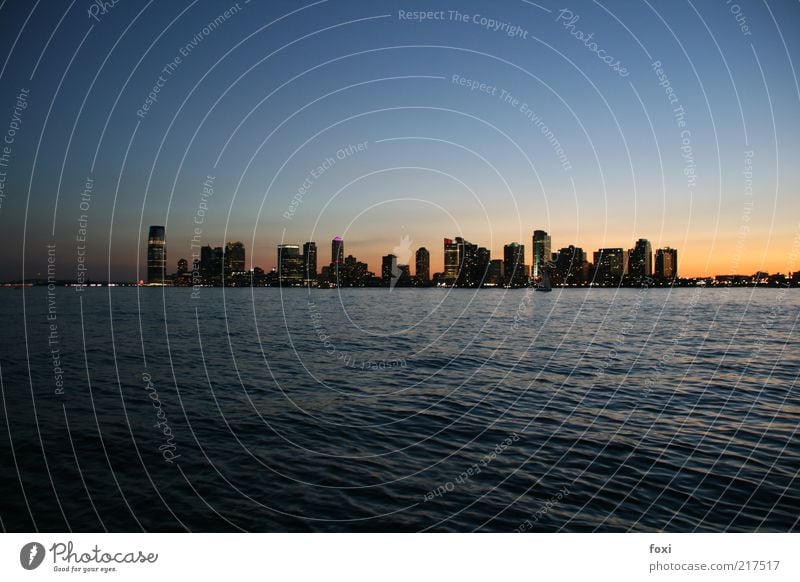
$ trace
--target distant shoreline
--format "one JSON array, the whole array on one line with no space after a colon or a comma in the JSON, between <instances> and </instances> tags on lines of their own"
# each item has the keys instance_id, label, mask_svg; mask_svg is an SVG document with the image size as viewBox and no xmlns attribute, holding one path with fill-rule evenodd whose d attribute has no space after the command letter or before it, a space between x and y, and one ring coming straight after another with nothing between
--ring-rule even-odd
<instances>
[{"instance_id":1,"label":"distant shoreline","mask_svg":"<svg viewBox=\"0 0 800 582\"><path fill-rule=\"evenodd\" d=\"M385 290L389 287L382 286L341 287L258 285L211 285L194 287L188 286L154 285L142 285L135 283L100 283L85 285L79 285L72 283L60 283L50 284L46 282L24 283L9 282L0 284L0 288L14 289L48 287L72 288L77 292L93 289L124 288L134 288L158 290L179 290L196 291L200 289L270 289L291 290L308 290L331 291L356 289L367 290ZM800 288L800 285L789 282L782 284L751 283L745 284L700 284L689 283L638 285L627 284L616 286L591 285L573 286L552 286L553 290L625 289L704 289L729 289L733 288L750 289L777 289ZM466 287L444 286L431 286L395 286L391 291L450 290L468 291L483 290L509 290L514 291L535 290L535 286L504 287L499 286Z\"/></svg>"}]
</instances>

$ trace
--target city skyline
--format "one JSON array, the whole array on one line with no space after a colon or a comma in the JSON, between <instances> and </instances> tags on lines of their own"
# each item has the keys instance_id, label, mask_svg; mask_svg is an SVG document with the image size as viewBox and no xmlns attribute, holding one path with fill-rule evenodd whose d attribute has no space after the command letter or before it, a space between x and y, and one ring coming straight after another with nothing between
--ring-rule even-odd
<instances>
[{"instance_id":1,"label":"city skyline","mask_svg":"<svg viewBox=\"0 0 800 582\"><path fill-rule=\"evenodd\" d=\"M337 235L331 239L330 261L319 263L316 241L307 241L301 245L286 243L277 245L276 268L247 267L245 246L239 241L230 241L223 247L203 246L193 251L191 262L182 257L177 260L177 271L168 273L165 231L164 226L150 226L147 250L147 280L140 280L139 284L201 287L206 286L354 287L437 286L470 288L485 287L519 288L539 284L546 270L548 282L560 287L605 287L685 284L709 279L731 283L755 282L789 286L800 284L800 271L772 274L760 271L751 275L721 274L706 278L680 277L678 249L669 246L653 249L649 239L639 238L631 248L614 247L598 249L590 253L574 244L552 251L550 233L538 229L533 231L526 261L526 246L513 241L503 246L502 258L493 258L490 250L460 237L442 239L443 259L441 272L431 270L430 252L425 246L412 250L412 241L405 237L393 250L402 256L391 253L382 256L378 268L370 270L369 265L346 251L344 237Z\"/></svg>"},{"instance_id":2,"label":"city skyline","mask_svg":"<svg viewBox=\"0 0 800 582\"><path fill-rule=\"evenodd\" d=\"M798 235L800 122L795 113L800 90L786 63L800 51L794 29L784 38L743 36L725 3L697 6L698 18L687 19L679 7L633 4L617 15L588 0L569 7L570 19L557 8L520 2L494 5L469 0L442 6L443 19L421 21L401 16L410 8L402 2L380 0L367 7L348 4L301 7L292 15L274 3L243 3L185 56L176 50L220 15L211 10L182 10L176 5L166 6L151 18L139 18L137 8L119 3L103 19L103 34L89 33L70 68L73 37L59 32L45 48L34 44L51 30L46 18L32 18L15 54L29 55L2 71L5 90L0 110L14 132L8 153L0 152L2 183L0 246L11 249L24 240L24 252L9 253L0 266L2 281L47 272L45 245L55 243L64 276L80 228L82 258L91 278L140 279L146 224L164 225L171 233L171 253L187 255L197 227L203 244L222 247L229 240L243 240L253 264L272 268L277 243L345 236L352 252L374 266L404 236L430 249L432 263L441 262L439 242L428 234L442 230L472 240L499 256L508 240L530 245L528 224L553 233L555 245L573 244L586 249L625 247L646 232L654 248L668 245L681 249L684 276L788 271ZM748 16L753 31L771 29L774 20L791 22L797 8L781 3ZM574 36L591 33L603 50L622 59L620 70L612 70ZM525 32L524 38L484 28L462 15L481 15ZM288 46L265 23L281 18L298 43ZM155 42L164 26L180 15L180 33L170 42ZM69 12L61 31L87 27L85 13ZM154 40L145 57L130 36ZM329 36L343 32L348 42L331 45ZM631 36L628 22L636 22L637 38ZM712 36L702 22L714 23Z\"/></svg>"}]
</instances>

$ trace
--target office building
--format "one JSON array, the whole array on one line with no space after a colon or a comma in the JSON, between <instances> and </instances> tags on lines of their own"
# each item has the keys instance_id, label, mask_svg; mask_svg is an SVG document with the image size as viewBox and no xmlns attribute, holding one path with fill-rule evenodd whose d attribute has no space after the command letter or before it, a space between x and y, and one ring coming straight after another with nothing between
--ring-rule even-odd
<instances>
[{"instance_id":1,"label":"office building","mask_svg":"<svg viewBox=\"0 0 800 582\"><path fill-rule=\"evenodd\" d=\"M484 284L487 286L502 286L504 283L504 267L502 259L492 259L489 263Z\"/></svg>"},{"instance_id":2,"label":"office building","mask_svg":"<svg viewBox=\"0 0 800 582\"><path fill-rule=\"evenodd\" d=\"M459 270L459 253L458 244L452 239L445 238L444 241L444 272L443 272L445 283L449 285L455 284Z\"/></svg>"},{"instance_id":3,"label":"office building","mask_svg":"<svg viewBox=\"0 0 800 582\"><path fill-rule=\"evenodd\" d=\"M550 273L551 284L562 286L581 286L588 282L589 276L589 264L587 260L585 251L581 248L570 245L559 250L555 255L554 266Z\"/></svg>"},{"instance_id":4,"label":"office building","mask_svg":"<svg viewBox=\"0 0 800 582\"><path fill-rule=\"evenodd\" d=\"M243 274L246 270L245 263L245 249L243 243L239 241L234 242L228 242L225 247L224 256L225 273L227 276Z\"/></svg>"},{"instance_id":5,"label":"office building","mask_svg":"<svg viewBox=\"0 0 800 582\"><path fill-rule=\"evenodd\" d=\"M304 281L303 266L303 258L301 254L299 245L285 244L277 246L277 275L278 281L281 286L302 286Z\"/></svg>"},{"instance_id":6,"label":"office building","mask_svg":"<svg viewBox=\"0 0 800 582\"><path fill-rule=\"evenodd\" d=\"M472 287L476 286L475 276L477 256L477 245L471 243L460 237L455 238L458 251L458 261L459 267L455 285L459 287Z\"/></svg>"},{"instance_id":7,"label":"office building","mask_svg":"<svg viewBox=\"0 0 800 582\"><path fill-rule=\"evenodd\" d=\"M429 283L431 278L430 271L430 252L424 247L422 247L417 250L415 258L415 279L418 284L424 285Z\"/></svg>"},{"instance_id":8,"label":"office building","mask_svg":"<svg viewBox=\"0 0 800 582\"><path fill-rule=\"evenodd\" d=\"M652 250L650 242L646 239L639 239L636 243L634 247L630 252L629 275L633 283L641 283L652 276Z\"/></svg>"},{"instance_id":9,"label":"office building","mask_svg":"<svg viewBox=\"0 0 800 582\"><path fill-rule=\"evenodd\" d=\"M671 282L678 278L678 261L677 250L669 247L664 247L656 250L655 259L655 277L663 281Z\"/></svg>"},{"instance_id":10,"label":"office building","mask_svg":"<svg viewBox=\"0 0 800 582\"><path fill-rule=\"evenodd\" d=\"M527 274L528 268L525 264L524 250L524 246L514 242L504 246L504 263L505 285L509 287L519 287L526 286L528 277Z\"/></svg>"},{"instance_id":11,"label":"office building","mask_svg":"<svg viewBox=\"0 0 800 582\"><path fill-rule=\"evenodd\" d=\"M390 254L382 257L381 280L382 286L394 286L394 283L399 276L399 271L397 261L397 256Z\"/></svg>"},{"instance_id":12,"label":"office building","mask_svg":"<svg viewBox=\"0 0 800 582\"><path fill-rule=\"evenodd\" d=\"M593 257L594 269L594 284L600 286L619 286L627 274L628 252L621 248L603 248L595 252Z\"/></svg>"},{"instance_id":13,"label":"office building","mask_svg":"<svg viewBox=\"0 0 800 582\"><path fill-rule=\"evenodd\" d=\"M540 230L534 230L532 240L533 247L532 266L532 277L537 280L541 275L541 268L551 261L551 237L546 231Z\"/></svg>"},{"instance_id":14,"label":"office building","mask_svg":"<svg viewBox=\"0 0 800 582\"><path fill-rule=\"evenodd\" d=\"M344 259L344 263L338 268L338 286L343 287L365 287L373 275L370 271L369 273L367 264L359 261L353 255L349 255Z\"/></svg>"},{"instance_id":15,"label":"office building","mask_svg":"<svg viewBox=\"0 0 800 582\"><path fill-rule=\"evenodd\" d=\"M486 279L491 259L491 254L488 248L482 247L478 247L476 252L474 265L472 275L471 273L472 285L470 286L478 287L484 284Z\"/></svg>"},{"instance_id":16,"label":"office building","mask_svg":"<svg viewBox=\"0 0 800 582\"><path fill-rule=\"evenodd\" d=\"M303 271L304 285L308 286L315 285L317 281L317 248L315 242L306 242L303 246Z\"/></svg>"},{"instance_id":17,"label":"office building","mask_svg":"<svg viewBox=\"0 0 800 582\"><path fill-rule=\"evenodd\" d=\"M166 253L165 230L165 226L150 226L149 230L147 254L147 280L148 284L159 285L164 285L166 281Z\"/></svg>"},{"instance_id":18,"label":"office building","mask_svg":"<svg viewBox=\"0 0 800 582\"><path fill-rule=\"evenodd\" d=\"M343 264L344 260L344 242L342 237L337 236L332 240L331 247L331 263L336 266Z\"/></svg>"}]
</instances>

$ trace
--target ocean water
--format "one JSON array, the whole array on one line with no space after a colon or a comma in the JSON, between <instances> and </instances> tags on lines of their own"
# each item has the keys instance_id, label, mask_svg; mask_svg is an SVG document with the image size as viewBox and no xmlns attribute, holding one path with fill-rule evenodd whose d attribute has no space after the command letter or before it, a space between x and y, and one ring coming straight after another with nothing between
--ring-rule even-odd
<instances>
[{"instance_id":1,"label":"ocean water","mask_svg":"<svg viewBox=\"0 0 800 582\"><path fill-rule=\"evenodd\" d=\"M798 324L800 291L793 289L556 289L550 295L524 290L365 289L361 290L201 289L87 289L0 289L2 408L0 432L0 519L5 530L140 531L797 531L800 518L800 416Z\"/></svg>"}]
</instances>

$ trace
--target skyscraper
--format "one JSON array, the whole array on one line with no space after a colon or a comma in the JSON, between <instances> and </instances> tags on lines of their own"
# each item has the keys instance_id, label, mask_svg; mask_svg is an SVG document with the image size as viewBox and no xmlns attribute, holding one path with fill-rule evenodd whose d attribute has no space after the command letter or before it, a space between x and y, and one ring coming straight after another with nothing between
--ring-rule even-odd
<instances>
[{"instance_id":1,"label":"skyscraper","mask_svg":"<svg viewBox=\"0 0 800 582\"><path fill-rule=\"evenodd\" d=\"M446 284L450 285L454 284L458 276L459 268L459 259L458 244L451 239L445 238L444 241L444 277Z\"/></svg>"},{"instance_id":2,"label":"skyscraper","mask_svg":"<svg viewBox=\"0 0 800 582\"><path fill-rule=\"evenodd\" d=\"M619 286L627 272L628 253L621 248L603 248L594 253L593 259L595 271L594 284L604 286Z\"/></svg>"},{"instance_id":3,"label":"skyscraper","mask_svg":"<svg viewBox=\"0 0 800 582\"><path fill-rule=\"evenodd\" d=\"M205 284L215 284L221 282L223 263L223 249L220 247L202 246L200 256L200 273L204 280Z\"/></svg>"},{"instance_id":4,"label":"skyscraper","mask_svg":"<svg viewBox=\"0 0 800 582\"><path fill-rule=\"evenodd\" d=\"M555 261L555 269L550 274L552 284L557 285L578 286L584 284L588 278L588 263L586 260L586 254L582 248L571 245L558 250Z\"/></svg>"},{"instance_id":5,"label":"skyscraper","mask_svg":"<svg viewBox=\"0 0 800 582\"><path fill-rule=\"evenodd\" d=\"M415 260L415 278L418 284L427 284L430 280L430 252L424 247L422 247L417 250Z\"/></svg>"},{"instance_id":6,"label":"skyscraper","mask_svg":"<svg viewBox=\"0 0 800 582\"><path fill-rule=\"evenodd\" d=\"M303 270L304 284L307 286L316 284L317 276L317 248L315 242L306 242L303 246Z\"/></svg>"},{"instance_id":7,"label":"skyscraper","mask_svg":"<svg viewBox=\"0 0 800 582\"><path fill-rule=\"evenodd\" d=\"M504 282L504 264L502 259L492 259L489 263L485 280L485 284L489 286L501 286Z\"/></svg>"},{"instance_id":8,"label":"skyscraper","mask_svg":"<svg viewBox=\"0 0 800 582\"><path fill-rule=\"evenodd\" d=\"M551 260L551 237L546 231L540 230L534 230L532 240L533 247L532 270L532 277L537 278L541 275L540 268Z\"/></svg>"},{"instance_id":9,"label":"skyscraper","mask_svg":"<svg viewBox=\"0 0 800 582\"><path fill-rule=\"evenodd\" d=\"M487 275L491 259L491 254L488 248L482 247L478 247L475 257L473 272L471 278L474 283L473 286L478 287L482 285L486 282Z\"/></svg>"},{"instance_id":10,"label":"skyscraper","mask_svg":"<svg viewBox=\"0 0 800 582\"><path fill-rule=\"evenodd\" d=\"M337 284L341 287L364 287L371 275L368 270L368 264L358 261L353 255L349 255L344 259L344 263L338 269L338 279Z\"/></svg>"},{"instance_id":11,"label":"skyscraper","mask_svg":"<svg viewBox=\"0 0 800 582\"><path fill-rule=\"evenodd\" d=\"M656 250L655 259L655 277L666 282L673 282L678 276L678 261L677 250L669 247L664 247Z\"/></svg>"},{"instance_id":12,"label":"skyscraper","mask_svg":"<svg viewBox=\"0 0 800 582\"><path fill-rule=\"evenodd\" d=\"M652 275L652 250L650 242L646 239L639 239L631 251L629 271L630 276L633 282L637 283L641 283Z\"/></svg>"},{"instance_id":13,"label":"skyscraper","mask_svg":"<svg viewBox=\"0 0 800 582\"><path fill-rule=\"evenodd\" d=\"M166 253L165 230L165 226L150 226L149 230L147 256L147 284L164 285L166 280Z\"/></svg>"},{"instance_id":14,"label":"skyscraper","mask_svg":"<svg viewBox=\"0 0 800 582\"><path fill-rule=\"evenodd\" d=\"M519 245L516 241L504 246L504 262L505 284L510 287L519 287L527 285L527 266L523 263L525 262L524 251L524 245Z\"/></svg>"},{"instance_id":15,"label":"skyscraper","mask_svg":"<svg viewBox=\"0 0 800 582\"><path fill-rule=\"evenodd\" d=\"M277 273L280 286L301 286L304 280L303 269L303 259L300 253L300 247L297 245L286 244L277 246Z\"/></svg>"},{"instance_id":16,"label":"skyscraper","mask_svg":"<svg viewBox=\"0 0 800 582\"><path fill-rule=\"evenodd\" d=\"M238 241L234 242L228 242L225 248L224 255L225 275L241 274L245 272L245 248L242 242Z\"/></svg>"},{"instance_id":17,"label":"skyscraper","mask_svg":"<svg viewBox=\"0 0 800 582\"><path fill-rule=\"evenodd\" d=\"M456 242L458 253L458 261L459 267L455 285L462 287L473 287L476 285L475 276L478 246L460 237L456 237Z\"/></svg>"},{"instance_id":18,"label":"skyscraper","mask_svg":"<svg viewBox=\"0 0 800 582\"><path fill-rule=\"evenodd\" d=\"M382 257L381 281L384 286L393 286L393 281L396 281L400 273L399 272L397 261L397 256L390 254Z\"/></svg>"},{"instance_id":19,"label":"skyscraper","mask_svg":"<svg viewBox=\"0 0 800 582\"><path fill-rule=\"evenodd\" d=\"M331 263L334 265L341 265L344 261L344 242L342 237L337 236L332 240L331 247Z\"/></svg>"}]
</instances>

